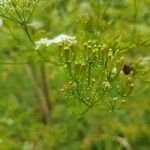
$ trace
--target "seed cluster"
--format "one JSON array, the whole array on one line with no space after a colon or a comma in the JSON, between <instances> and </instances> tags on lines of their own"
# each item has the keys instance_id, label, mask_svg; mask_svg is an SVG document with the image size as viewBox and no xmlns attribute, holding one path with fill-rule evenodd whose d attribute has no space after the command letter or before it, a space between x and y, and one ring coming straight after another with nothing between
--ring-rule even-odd
<instances>
[{"instance_id":1,"label":"seed cluster","mask_svg":"<svg viewBox=\"0 0 150 150\"><path fill-rule=\"evenodd\" d=\"M125 97L130 94L133 88L133 82L132 78L126 79L126 77L121 74L122 68L124 68L124 58L120 56L120 49L114 49L110 48L105 44L99 44L100 42L94 40L90 40L86 42L84 42L80 46L63 44L58 50L59 52L59 58L62 62L65 68L68 73L68 83L62 91L66 90L66 98L68 99L76 105L83 108L83 113L90 109L94 107L100 107L98 108L114 111L122 108L125 102Z\"/></svg>"}]
</instances>

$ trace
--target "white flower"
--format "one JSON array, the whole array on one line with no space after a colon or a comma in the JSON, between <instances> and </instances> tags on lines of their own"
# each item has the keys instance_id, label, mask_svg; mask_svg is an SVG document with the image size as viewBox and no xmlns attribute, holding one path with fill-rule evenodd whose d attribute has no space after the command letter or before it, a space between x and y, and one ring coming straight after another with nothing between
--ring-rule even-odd
<instances>
[{"instance_id":1,"label":"white flower","mask_svg":"<svg viewBox=\"0 0 150 150\"><path fill-rule=\"evenodd\" d=\"M74 42L75 41L75 37L66 35L67 34L61 34L52 39L54 43L60 43L66 41L70 42Z\"/></svg>"},{"instance_id":2,"label":"white flower","mask_svg":"<svg viewBox=\"0 0 150 150\"><path fill-rule=\"evenodd\" d=\"M52 45L53 44L57 44L67 41L65 42L75 43L76 42L76 38L74 36L70 36L65 34L61 34L51 39L46 38L42 38L39 40L35 42L36 46L36 49L38 49L42 46L46 46L47 47Z\"/></svg>"},{"instance_id":3,"label":"white flower","mask_svg":"<svg viewBox=\"0 0 150 150\"><path fill-rule=\"evenodd\" d=\"M0 17L0 27L4 26L3 25L3 21Z\"/></svg>"},{"instance_id":4,"label":"white flower","mask_svg":"<svg viewBox=\"0 0 150 150\"><path fill-rule=\"evenodd\" d=\"M47 38L41 38L41 39L35 42L37 48L38 48L43 45L48 46L50 46L52 43L52 41Z\"/></svg>"}]
</instances>

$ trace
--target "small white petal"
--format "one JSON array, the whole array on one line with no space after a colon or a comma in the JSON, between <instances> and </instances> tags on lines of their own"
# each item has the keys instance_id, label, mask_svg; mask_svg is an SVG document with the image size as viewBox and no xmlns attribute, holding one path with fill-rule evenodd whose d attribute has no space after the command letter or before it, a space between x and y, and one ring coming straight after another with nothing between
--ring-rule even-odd
<instances>
[{"instance_id":1,"label":"small white petal","mask_svg":"<svg viewBox=\"0 0 150 150\"><path fill-rule=\"evenodd\" d=\"M39 40L35 42L36 48L37 49L38 49L42 46L46 46L47 47L53 44L57 44L67 41L65 42L75 43L76 42L76 38L74 36L70 36L65 34L61 34L51 39L46 38L42 38Z\"/></svg>"}]
</instances>

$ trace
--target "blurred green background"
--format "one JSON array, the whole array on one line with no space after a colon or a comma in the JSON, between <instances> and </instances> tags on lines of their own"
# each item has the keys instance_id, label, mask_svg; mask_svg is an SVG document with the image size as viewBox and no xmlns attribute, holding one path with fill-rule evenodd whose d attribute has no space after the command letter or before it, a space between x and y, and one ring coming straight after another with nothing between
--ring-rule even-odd
<instances>
[{"instance_id":1,"label":"blurred green background","mask_svg":"<svg viewBox=\"0 0 150 150\"><path fill-rule=\"evenodd\" d=\"M70 109L66 100L60 91L65 81L65 76L62 68L49 63L47 65L48 72L49 86L53 106L52 113L52 120L50 125L46 125L42 122L42 118L39 103L34 96L30 79L26 74L25 68L25 64L10 64L4 63L9 61L14 62L25 62L23 61L35 62L39 59L36 53L30 49L30 45L24 33L18 25L3 19L3 24L0 28L0 115L0 149L3 150L33 150L108 150L146 150L150 149L150 87L149 82L137 79L135 82L135 87L133 92L126 102L126 107L122 110L115 112L107 112L100 110L93 110L88 112L79 118ZM99 37L108 44L113 47L115 45L122 48L127 47L125 55L126 59L134 61L142 57L149 59L150 51L149 37L150 33L149 27L150 25L150 0L72 0L48 0L41 3L34 15L33 21L39 21L42 25L37 29L31 24L31 31L35 40L47 36L52 37L62 33L71 34L82 40L95 39ZM58 59L52 54L56 51L46 51L44 55L54 61ZM149 76L146 74L141 78L149 80ZM144 65L148 67L149 63ZM37 74L39 70L36 68Z\"/></svg>"}]
</instances>

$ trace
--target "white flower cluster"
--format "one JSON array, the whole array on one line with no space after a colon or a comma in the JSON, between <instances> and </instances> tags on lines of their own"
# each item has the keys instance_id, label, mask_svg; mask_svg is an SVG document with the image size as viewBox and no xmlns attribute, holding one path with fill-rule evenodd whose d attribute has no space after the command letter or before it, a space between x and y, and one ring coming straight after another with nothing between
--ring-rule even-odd
<instances>
[{"instance_id":1,"label":"white flower cluster","mask_svg":"<svg viewBox=\"0 0 150 150\"><path fill-rule=\"evenodd\" d=\"M46 38L42 38L39 40L35 42L36 48L37 49L38 49L42 46L46 46L47 47L52 45L53 44L57 44L67 41L65 42L76 43L76 38L74 36L70 36L65 34L61 34L51 39Z\"/></svg>"}]
</instances>

